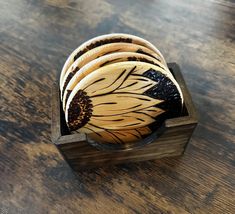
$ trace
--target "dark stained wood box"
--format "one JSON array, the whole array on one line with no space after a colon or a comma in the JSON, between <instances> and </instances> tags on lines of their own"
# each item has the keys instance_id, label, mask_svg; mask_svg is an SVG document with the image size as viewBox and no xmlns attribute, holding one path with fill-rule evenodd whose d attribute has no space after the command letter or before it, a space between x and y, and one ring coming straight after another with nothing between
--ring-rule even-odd
<instances>
[{"instance_id":1,"label":"dark stained wood box","mask_svg":"<svg viewBox=\"0 0 235 214\"><path fill-rule=\"evenodd\" d=\"M52 141L57 147L68 163L74 170L105 166L109 164L117 164L149 160L172 156L178 156L183 154L197 124L197 116L195 108L179 67L176 63L169 63L168 66L179 84L182 90L184 98L184 112L182 116L166 120L163 126L163 133L159 136L153 134L150 138L151 143L135 148L128 148L121 150L105 150L99 149L89 144L85 134L69 134L67 126L64 119L64 114L61 106L59 88L57 84L54 85L52 91L52 122L51 126L52 130Z\"/></svg>"}]
</instances>

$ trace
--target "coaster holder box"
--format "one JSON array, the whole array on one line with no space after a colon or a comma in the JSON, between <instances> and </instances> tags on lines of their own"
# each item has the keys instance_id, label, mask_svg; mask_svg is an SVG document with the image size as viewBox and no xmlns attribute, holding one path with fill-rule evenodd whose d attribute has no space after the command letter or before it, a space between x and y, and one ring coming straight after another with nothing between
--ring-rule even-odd
<instances>
[{"instance_id":1,"label":"coaster holder box","mask_svg":"<svg viewBox=\"0 0 235 214\"><path fill-rule=\"evenodd\" d=\"M183 154L197 124L197 114L190 95L180 70L179 66L175 63L169 63L168 66L181 88L184 98L184 107L182 115L176 118L166 119L161 129L163 130L160 137L158 132L152 134L145 139L145 145L133 148L128 146L124 149L118 150L102 150L90 144L86 134L70 134L64 118L64 113L62 109L60 98L60 93L58 84L54 84L52 88L52 106L51 135L52 141L68 163L74 170L78 170L109 165L112 164L119 164L131 162L143 161L157 159L164 157L179 156Z\"/></svg>"}]
</instances>

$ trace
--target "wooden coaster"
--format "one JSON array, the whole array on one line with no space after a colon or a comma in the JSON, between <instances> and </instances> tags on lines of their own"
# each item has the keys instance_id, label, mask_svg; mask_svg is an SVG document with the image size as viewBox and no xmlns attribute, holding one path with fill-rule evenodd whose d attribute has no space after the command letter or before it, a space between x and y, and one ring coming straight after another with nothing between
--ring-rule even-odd
<instances>
[{"instance_id":1,"label":"wooden coaster","mask_svg":"<svg viewBox=\"0 0 235 214\"><path fill-rule=\"evenodd\" d=\"M121 62L101 67L84 78L75 86L68 99L65 110L65 116L68 126L71 131L76 131L79 129L80 132L97 134L104 133L110 130L114 131L121 130L135 129L143 127L155 122L159 115L165 112L165 102L180 102L182 105L183 99L182 93L178 84L174 79L171 79L161 72L161 68L151 64L142 62L134 62ZM148 95L148 91L153 88L154 88L153 92L151 96Z\"/></svg>"}]
</instances>

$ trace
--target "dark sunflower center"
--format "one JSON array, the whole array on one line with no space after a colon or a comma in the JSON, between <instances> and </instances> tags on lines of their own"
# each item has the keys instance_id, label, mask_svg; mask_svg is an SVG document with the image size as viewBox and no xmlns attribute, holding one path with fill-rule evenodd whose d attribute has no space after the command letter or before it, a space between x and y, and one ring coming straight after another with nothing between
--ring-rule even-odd
<instances>
[{"instance_id":1,"label":"dark sunflower center","mask_svg":"<svg viewBox=\"0 0 235 214\"><path fill-rule=\"evenodd\" d=\"M86 124L87 124L92 114L92 108L93 106L89 96L88 97L85 91L79 90L75 96L73 98L69 106L68 113L68 124L70 131L74 131L82 127Z\"/></svg>"}]
</instances>

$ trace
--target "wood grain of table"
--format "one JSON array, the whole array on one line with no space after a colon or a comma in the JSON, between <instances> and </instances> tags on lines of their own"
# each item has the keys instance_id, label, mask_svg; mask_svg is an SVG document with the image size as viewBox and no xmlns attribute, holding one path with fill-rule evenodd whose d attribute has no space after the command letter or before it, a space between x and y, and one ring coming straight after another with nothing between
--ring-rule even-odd
<instances>
[{"instance_id":1,"label":"wood grain of table","mask_svg":"<svg viewBox=\"0 0 235 214\"><path fill-rule=\"evenodd\" d=\"M193 0L189 1L177 0L148 0L144 1L118 0L88 0L84 1L66 0L42 0L38 1L28 0L0 0L0 7L0 140L0 213L16 213L31 214L44 213L151 213L235 213L235 2L226 0ZM113 32L131 33L148 39L160 49L168 62L177 62L180 66L199 114L199 124L184 155L176 158L165 158L160 160L115 166L73 173L50 140L51 96L50 88L53 82L57 80L62 66L70 52L84 41L98 35Z\"/></svg>"}]
</instances>

